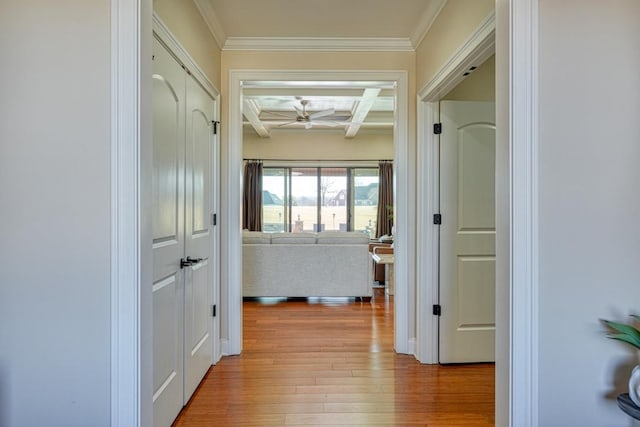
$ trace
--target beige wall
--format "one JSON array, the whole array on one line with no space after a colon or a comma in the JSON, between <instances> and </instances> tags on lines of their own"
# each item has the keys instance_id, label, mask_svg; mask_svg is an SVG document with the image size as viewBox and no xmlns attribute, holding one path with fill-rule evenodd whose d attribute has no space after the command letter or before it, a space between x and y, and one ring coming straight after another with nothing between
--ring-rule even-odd
<instances>
[{"instance_id":1,"label":"beige wall","mask_svg":"<svg viewBox=\"0 0 640 427\"><path fill-rule=\"evenodd\" d=\"M488 59L470 75L463 80L450 92L443 98L446 100L471 101L495 101L495 55L493 55Z\"/></svg>"},{"instance_id":2,"label":"beige wall","mask_svg":"<svg viewBox=\"0 0 640 427\"><path fill-rule=\"evenodd\" d=\"M494 9L495 0L449 0L444 7L417 50L416 84L419 89L426 85L448 60L451 56L467 38Z\"/></svg>"},{"instance_id":3,"label":"beige wall","mask_svg":"<svg viewBox=\"0 0 640 427\"><path fill-rule=\"evenodd\" d=\"M194 3L190 0L177 1L173 0L153 0L153 9L165 24L207 76L216 89L220 90L221 84L220 74L221 70L221 51Z\"/></svg>"},{"instance_id":4,"label":"beige wall","mask_svg":"<svg viewBox=\"0 0 640 427\"><path fill-rule=\"evenodd\" d=\"M250 159L284 159L307 160L374 160L393 159L394 155L393 138L392 134L374 133L362 131L353 139L345 139L343 131L319 132L311 130L307 131L283 131L273 130L270 138L261 138L254 132L250 130L244 132L243 151L243 157Z\"/></svg>"}]
</instances>

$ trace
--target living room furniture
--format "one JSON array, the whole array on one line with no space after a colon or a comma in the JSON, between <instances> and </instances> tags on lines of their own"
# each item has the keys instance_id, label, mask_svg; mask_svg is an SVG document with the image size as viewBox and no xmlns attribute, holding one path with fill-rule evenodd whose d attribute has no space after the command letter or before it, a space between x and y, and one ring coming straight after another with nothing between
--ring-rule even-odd
<instances>
[{"instance_id":1,"label":"living room furniture","mask_svg":"<svg viewBox=\"0 0 640 427\"><path fill-rule=\"evenodd\" d=\"M328 231L316 233L268 233L243 231L243 297L353 297L370 298L372 294L370 264L368 248L369 238L367 234L356 232L346 232Z\"/></svg>"},{"instance_id":2,"label":"living room furniture","mask_svg":"<svg viewBox=\"0 0 640 427\"><path fill-rule=\"evenodd\" d=\"M385 287L386 279L386 268L384 264L379 264L372 261L372 269L373 281ZM392 243L380 243L382 242L369 242L369 253L373 256L374 249L379 247L388 248L392 248Z\"/></svg>"},{"instance_id":3,"label":"living room furniture","mask_svg":"<svg viewBox=\"0 0 640 427\"><path fill-rule=\"evenodd\" d=\"M388 281L386 285L386 295L394 295L394 252L392 247L382 247L378 246L373 248L373 252L371 256L375 264L383 266L388 266Z\"/></svg>"}]
</instances>

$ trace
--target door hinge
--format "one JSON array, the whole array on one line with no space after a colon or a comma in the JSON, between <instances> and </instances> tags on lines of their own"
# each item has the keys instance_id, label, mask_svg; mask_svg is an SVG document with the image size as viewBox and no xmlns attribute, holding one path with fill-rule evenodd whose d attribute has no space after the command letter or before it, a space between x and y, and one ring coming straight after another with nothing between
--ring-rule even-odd
<instances>
[{"instance_id":1,"label":"door hinge","mask_svg":"<svg viewBox=\"0 0 640 427\"><path fill-rule=\"evenodd\" d=\"M434 306L433 304L433 315L437 316L441 316L441 306L439 304L435 304Z\"/></svg>"},{"instance_id":2,"label":"door hinge","mask_svg":"<svg viewBox=\"0 0 640 427\"><path fill-rule=\"evenodd\" d=\"M212 213L211 220L211 224L214 226L218 225L217 224L217 215L216 213Z\"/></svg>"},{"instance_id":3,"label":"door hinge","mask_svg":"<svg viewBox=\"0 0 640 427\"><path fill-rule=\"evenodd\" d=\"M442 123L434 123L433 128L433 133L437 135L438 135L442 133Z\"/></svg>"},{"instance_id":4,"label":"door hinge","mask_svg":"<svg viewBox=\"0 0 640 427\"><path fill-rule=\"evenodd\" d=\"M214 303L214 305L212 305L212 317L216 317L217 313L217 307Z\"/></svg>"},{"instance_id":5,"label":"door hinge","mask_svg":"<svg viewBox=\"0 0 640 427\"><path fill-rule=\"evenodd\" d=\"M442 223L442 218L441 214L434 214L433 217L433 224L437 225L441 225Z\"/></svg>"},{"instance_id":6,"label":"door hinge","mask_svg":"<svg viewBox=\"0 0 640 427\"><path fill-rule=\"evenodd\" d=\"M220 122L218 121L212 121L212 131L214 135L216 135L218 134L218 130L220 125Z\"/></svg>"}]
</instances>

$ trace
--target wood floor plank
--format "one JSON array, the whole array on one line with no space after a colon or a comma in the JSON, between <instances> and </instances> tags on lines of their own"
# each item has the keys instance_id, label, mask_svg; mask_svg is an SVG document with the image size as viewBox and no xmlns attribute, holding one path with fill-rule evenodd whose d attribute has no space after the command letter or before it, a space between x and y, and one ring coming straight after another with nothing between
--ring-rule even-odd
<instances>
[{"instance_id":1,"label":"wood floor plank","mask_svg":"<svg viewBox=\"0 0 640 427\"><path fill-rule=\"evenodd\" d=\"M413 356L396 354L393 350L393 299L378 290L371 302L347 300L309 301L301 300L264 304L259 301L245 301L243 305L243 355L224 358L210 370L189 403L174 423L175 427L246 426L359 426L488 427L494 425L494 364L458 365L451 366L421 365Z\"/></svg>"}]
</instances>

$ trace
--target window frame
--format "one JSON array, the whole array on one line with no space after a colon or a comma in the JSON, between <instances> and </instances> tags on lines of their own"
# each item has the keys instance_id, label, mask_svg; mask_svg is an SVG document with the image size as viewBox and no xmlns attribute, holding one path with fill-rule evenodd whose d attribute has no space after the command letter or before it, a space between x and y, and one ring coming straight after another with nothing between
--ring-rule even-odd
<instances>
[{"instance_id":1,"label":"window frame","mask_svg":"<svg viewBox=\"0 0 640 427\"><path fill-rule=\"evenodd\" d=\"M354 231L355 223L355 204L356 190L355 192L357 172L355 171L359 169L370 170L377 170L375 175L377 178L379 166L375 165L339 165L334 166L312 165L299 165L292 163L288 165L265 165L263 168L263 180L267 170L282 170L284 178L283 181L283 209L284 213L281 226L284 231L288 232L292 232L293 228L293 198L292 194L293 182L293 170L300 169L316 169L316 220L317 228L321 229L322 219L322 169L345 169L347 182L346 187L346 220L347 226L345 232ZM264 229L264 201L263 203L263 231Z\"/></svg>"}]
</instances>

